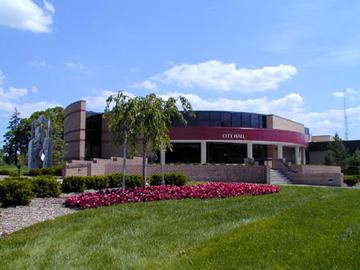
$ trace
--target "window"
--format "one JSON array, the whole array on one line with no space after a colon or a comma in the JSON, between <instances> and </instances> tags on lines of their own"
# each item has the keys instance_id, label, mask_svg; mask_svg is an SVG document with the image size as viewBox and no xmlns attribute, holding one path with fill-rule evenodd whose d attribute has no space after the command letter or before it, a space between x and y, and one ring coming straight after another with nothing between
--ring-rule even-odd
<instances>
[{"instance_id":1,"label":"window","mask_svg":"<svg viewBox=\"0 0 360 270\"><path fill-rule=\"evenodd\" d=\"M259 126L259 115L257 114L251 114L251 127L254 128L258 128Z\"/></svg>"},{"instance_id":2,"label":"window","mask_svg":"<svg viewBox=\"0 0 360 270\"><path fill-rule=\"evenodd\" d=\"M251 127L251 123L250 114L248 113L242 113L242 127Z\"/></svg>"}]
</instances>

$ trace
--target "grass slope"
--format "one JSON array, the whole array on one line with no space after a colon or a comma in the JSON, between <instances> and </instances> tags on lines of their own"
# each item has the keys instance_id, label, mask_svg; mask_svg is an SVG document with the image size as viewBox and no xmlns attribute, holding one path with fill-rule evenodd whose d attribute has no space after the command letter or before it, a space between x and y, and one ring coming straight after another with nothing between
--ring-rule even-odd
<instances>
[{"instance_id":1,"label":"grass slope","mask_svg":"<svg viewBox=\"0 0 360 270\"><path fill-rule=\"evenodd\" d=\"M39 224L18 232L0 241L0 269L7 269L360 269L360 190L333 188L305 187L283 187L281 193L256 197L242 197L223 199L203 200L165 201L123 205L105 208L88 210Z\"/></svg>"}]
</instances>

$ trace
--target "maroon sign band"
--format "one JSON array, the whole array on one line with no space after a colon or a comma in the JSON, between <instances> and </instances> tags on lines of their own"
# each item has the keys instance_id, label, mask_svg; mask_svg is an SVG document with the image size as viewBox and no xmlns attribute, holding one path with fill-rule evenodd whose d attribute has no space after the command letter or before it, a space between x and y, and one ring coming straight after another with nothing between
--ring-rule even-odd
<instances>
[{"instance_id":1,"label":"maroon sign band","mask_svg":"<svg viewBox=\"0 0 360 270\"><path fill-rule=\"evenodd\" d=\"M299 144L306 146L308 145L308 142L306 141L305 134L291 131L274 129L247 128L225 127L192 127L174 127L170 129L170 136L171 140L218 140L231 141L238 140L255 141L278 142L288 143Z\"/></svg>"}]
</instances>

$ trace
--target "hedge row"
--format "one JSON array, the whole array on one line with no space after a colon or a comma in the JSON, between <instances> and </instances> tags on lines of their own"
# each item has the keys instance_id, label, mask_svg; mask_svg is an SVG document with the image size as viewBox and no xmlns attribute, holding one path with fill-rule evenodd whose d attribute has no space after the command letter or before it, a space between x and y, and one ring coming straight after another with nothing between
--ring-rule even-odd
<instances>
[{"instance_id":1,"label":"hedge row","mask_svg":"<svg viewBox=\"0 0 360 270\"><path fill-rule=\"evenodd\" d=\"M345 183L349 186L355 186L359 181L360 183L360 175L345 175L344 178L344 183Z\"/></svg>"},{"instance_id":2,"label":"hedge row","mask_svg":"<svg viewBox=\"0 0 360 270\"><path fill-rule=\"evenodd\" d=\"M55 177L51 177L39 176L31 179L24 177L13 177L7 178L0 182L0 201L1 205L5 207L9 206L24 205L28 205L33 197L58 197L61 193L61 186Z\"/></svg>"},{"instance_id":3,"label":"hedge row","mask_svg":"<svg viewBox=\"0 0 360 270\"><path fill-rule=\"evenodd\" d=\"M122 174L117 173L105 176L73 176L65 177L63 181L62 188L63 193L77 192L82 192L88 189L93 189L97 190L105 188L117 188L122 187ZM172 185L183 186L186 182L186 176L181 173L169 173L165 175L165 185ZM133 188L142 186L142 175L126 175L126 188ZM153 174L149 180L151 185L161 185L161 174Z\"/></svg>"},{"instance_id":4,"label":"hedge row","mask_svg":"<svg viewBox=\"0 0 360 270\"><path fill-rule=\"evenodd\" d=\"M29 176L36 176L45 175L58 176L62 176L63 174L63 165L57 165L59 166L55 166L47 168L40 168L30 169L28 173Z\"/></svg>"}]
</instances>

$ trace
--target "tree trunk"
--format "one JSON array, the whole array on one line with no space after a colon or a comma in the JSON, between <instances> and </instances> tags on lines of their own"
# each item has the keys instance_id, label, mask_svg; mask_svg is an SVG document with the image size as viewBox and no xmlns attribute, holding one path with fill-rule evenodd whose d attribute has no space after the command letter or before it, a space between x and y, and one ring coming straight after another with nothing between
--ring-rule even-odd
<instances>
[{"instance_id":1,"label":"tree trunk","mask_svg":"<svg viewBox=\"0 0 360 270\"><path fill-rule=\"evenodd\" d=\"M125 135L123 146L123 156L122 173L122 187L125 191L126 187L126 166L127 152L126 154L127 150L127 135Z\"/></svg>"},{"instance_id":2,"label":"tree trunk","mask_svg":"<svg viewBox=\"0 0 360 270\"><path fill-rule=\"evenodd\" d=\"M160 158L161 174L161 185L165 185L164 171L165 157L165 152L163 148L160 151Z\"/></svg>"},{"instance_id":3,"label":"tree trunk","mask_svg":"<svg viewBox=\"0 0 360 270\"><path fill-rule=\"evenodd\" d=\"M143 139L142 151L143 165L143 185L146 186L147 174L147 168L146 151L146 141L147 140Z\"/></svg>"}]
</instances>

